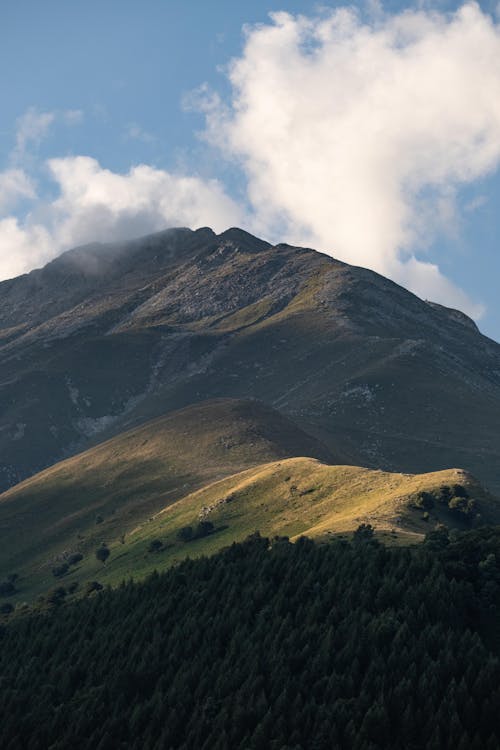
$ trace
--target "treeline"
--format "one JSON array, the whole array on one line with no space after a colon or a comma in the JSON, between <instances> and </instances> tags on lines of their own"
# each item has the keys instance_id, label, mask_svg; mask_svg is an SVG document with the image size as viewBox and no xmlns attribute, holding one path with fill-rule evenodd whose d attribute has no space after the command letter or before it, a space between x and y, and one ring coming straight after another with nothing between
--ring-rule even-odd
<instances>
[{"instance_id":1,"label":"treeline","mask_svg":"<svg viewBox=\"0 0 500 750\"><path fill-rule=\"evenodd\" d=\"M174 748L205 750L392 750L427 748L438 750L495 750L500 747L500 666L496 655L500 590L500 531L492 530L471 531L449 538L444 530L430 534L425 545L417 548L387 548L374 542L366 528L350 543L342 541L320 546L304 538L293 545L280 538L271 542L256 535L210 558L186 562L145 582L97 592L77 603L56 605L44 613L10 617L0 630L0 747L6 750L66 750L73 747L94 750L167 750Z\"/></svg>"}]
</instances>

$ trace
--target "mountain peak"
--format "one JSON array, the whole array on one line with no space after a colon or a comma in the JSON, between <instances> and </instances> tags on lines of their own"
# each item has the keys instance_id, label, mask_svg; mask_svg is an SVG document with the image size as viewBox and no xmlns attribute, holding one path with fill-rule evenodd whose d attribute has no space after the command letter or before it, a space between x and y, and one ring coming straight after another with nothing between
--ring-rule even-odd
<instances>
[{"instance_id":1,"label":"mountain peak","mask_svg":"<svg viewBox=\"0 0 500 750\"><path fill-rule=\"evenodd\" d=\"M224 242L229 242L237 246L244 251L253 253L265 250L271 247L270 243L257 237L242 229L237 227L232 227L217 235L218 240L222 240Z\"/></svg>"},{"instance_id":2,"label":"mountain peak","mask_svg":"<svg viewBox=\"0 0 500 750\"><path fill-rule=\"evenodd\" d=\"M416 472L459 464L500 489L495 463L500 455L497 438L500 421L500 346L480 335L466 315L423 300L375 272L345 264L310 249L283 244L272 245L235 226L218 235L206 226L195 231L184 228L171 229L128 242L91 245L71 251L41 270L0 285L0 453L0 487L7 486L94 440L98 434L112 434L161 413L213 398L255 398L306 424L343 462ZM467 440L464 446L463 424L467 424Z\"/></svg>"}]
</instances>

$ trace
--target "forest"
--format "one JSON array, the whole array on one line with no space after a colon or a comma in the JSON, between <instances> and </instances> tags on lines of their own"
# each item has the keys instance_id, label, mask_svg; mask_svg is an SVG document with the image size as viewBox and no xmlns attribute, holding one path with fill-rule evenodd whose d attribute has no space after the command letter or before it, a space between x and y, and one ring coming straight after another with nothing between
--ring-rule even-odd
<instances>
[{"instance_id":1,"label":"forest","mask_svg":"<svg viewBox=\"0 0 500 750\"><path fill-rule=\"evenodd\" d=\"M387 547L374 540L370 527L360 527L352 539L319 544L303 537L293 544L284 538L265 539L257 533L211 557L188 560L141 583L125 582L116 590L91 584L82 599L65 602L64 592L53 593L27 613L4 615L0 629L0 746L5 750L129 749L134 750L268 750L392 750L426 748L437 750L494 750L500 747L500 528L460 532L432 531L420 547Z\"/></svg>"}]
</instances>

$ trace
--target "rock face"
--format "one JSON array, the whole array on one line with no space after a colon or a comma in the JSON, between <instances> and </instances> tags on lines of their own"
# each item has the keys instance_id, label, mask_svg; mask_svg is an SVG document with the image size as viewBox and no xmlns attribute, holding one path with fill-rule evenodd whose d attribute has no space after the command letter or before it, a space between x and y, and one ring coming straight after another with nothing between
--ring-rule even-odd
<instances>
[{"instance_id":1,"label":"rock face","mask_svg":"<svg viewBox=\"0 0 500 750\"><path fill-rule=\"evenodd\" d=\"M59 459L150 418L213 397L257 398L282 412L325 443L339 461L393 470L423 472L457 465L471 471L495 491L500 491L500 345L481 335L474 323L461 313L423 301L387 279L365 269L353 267L311 250L282 244L274 246L235 228L218 235L205 227L197 231L174 229L127 243L88 246L70 251L40 270L0 284L0 488L4 489Z\"/></svg>"}]
</instances>

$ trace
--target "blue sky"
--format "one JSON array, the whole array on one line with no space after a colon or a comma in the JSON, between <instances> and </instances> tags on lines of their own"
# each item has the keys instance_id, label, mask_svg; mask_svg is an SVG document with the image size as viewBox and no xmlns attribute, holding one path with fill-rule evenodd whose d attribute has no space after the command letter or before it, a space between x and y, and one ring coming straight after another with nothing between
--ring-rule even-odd
<instances>
[{"instance_id":1,"label":"blue sky","mask_svg":"<svg viewBox=\"0 0 500 750\"><path fill-rule=\"evenodd\" d=\"M166 0L88 2L7 0L0 9L0 81L3 95L0 124L0 272L2 279L31 269L72 244L142 233L170 223L224 225L238 223L263 236L310 244L346 260L378 270L426 297L461 307L478 318L481 330L500 340L500 305L497 287L500 184L500 117L494 105L500 90L500 46L495 3L483 3L461 12L459 3L438 3L415 6L372 2L340 15L343 3L273 2L177 2ZM268 17L272 12L286 11L290 16ZM433 80L443 75L440 91Z\"/></svg>"},{"instance_id":2,"label":"blue sky","mask_svg":"<svg viewBox=\"0 0 500 750\"><path fill-rule=\"evenodd\" d=\"M86 153L94 156L111 170L127 170L132 163L146 161L171 169L187 159L196 161L196 130L202 127L202 118L182 109L184 95L207 81L221 91L228 85L218 69L241 51L243 25L268 21L269 12L285 8L291 12L304 12L315 6L306 2L246 2L187 0L114 0L100 1L48 0L42 3L32 0L8 1L0 9L0 82L3 93L0 137L1 152L5 159L15 140L16 119L32 106L42 111L82 110L85 116L83 126L72 130L60 127L43 143L42 154ZM134 124L158 140L150 141L127 137L127 131Z\"/></svg>"}]
</instances>

